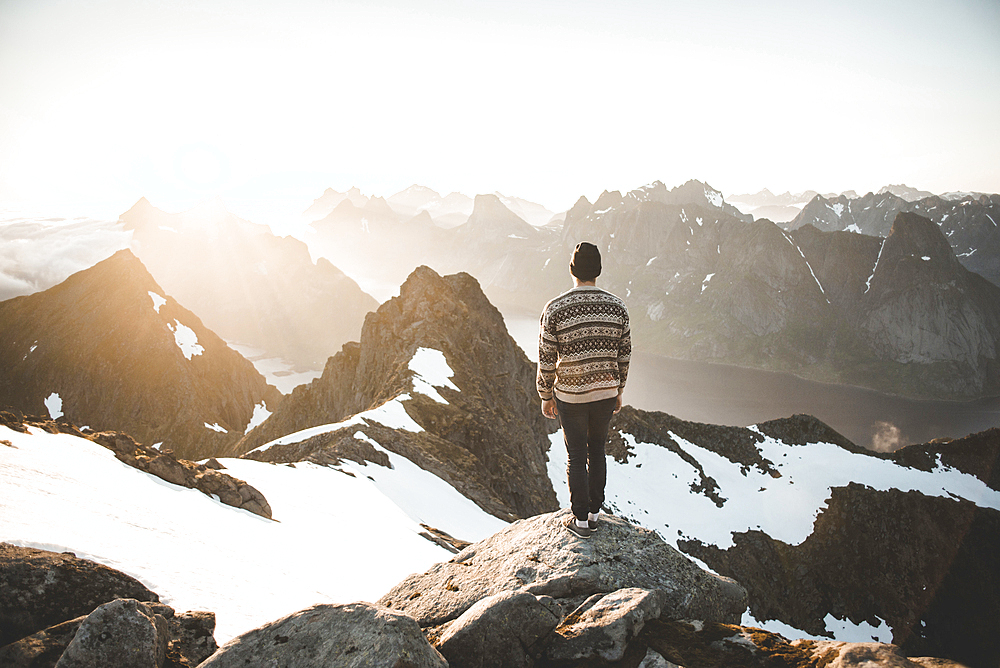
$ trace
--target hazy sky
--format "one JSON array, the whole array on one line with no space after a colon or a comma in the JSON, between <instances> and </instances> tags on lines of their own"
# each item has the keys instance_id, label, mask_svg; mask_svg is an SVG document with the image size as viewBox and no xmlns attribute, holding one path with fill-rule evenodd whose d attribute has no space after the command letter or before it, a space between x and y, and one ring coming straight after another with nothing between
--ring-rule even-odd
<instances>
[{"instance_id":1,"label":"hazy sky","mask_svg":"<svg viewBox=\"0 0 1000 668\"><path fill-rule=\"evenodd\" d=\"M168 211L220 194L231 209L257 219L303 208L326 187L389 195L417 181L444 193L503 191L563 211L582 194L594 199L603 189L630 189L659 178L671 187L696 177L729 194L768 189L866 192L896 182L942 193L951 190L1000 191L1000 3L995 0L876 2L781 2L565 1L440 2L231 1L0 0L0 206L122 212L142 195Z\"/></svg>"}]
</instances>

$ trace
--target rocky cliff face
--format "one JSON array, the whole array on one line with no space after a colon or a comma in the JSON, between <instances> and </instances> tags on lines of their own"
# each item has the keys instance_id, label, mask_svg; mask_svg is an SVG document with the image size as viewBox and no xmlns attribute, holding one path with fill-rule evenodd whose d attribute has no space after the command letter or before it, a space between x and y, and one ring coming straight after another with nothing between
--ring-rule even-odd
<instances>
[{"instance_id":1,"label":"rocky cliff face","mask_svg":"<svg viewBox=\"0 0 1000 668\"><path fill-rule=\"evenodd\" d=\"M890 186L875 194L869 193L863 197L840 196L834 197L815 196L788 225L788 229L798 229L809 224L823 231L847 231L885 238L889 234L898 214L902 212L917 214L937 223L959 261L968 269L982 276L996 285L1000 285L1000 195L967 195L954 200L919 192L915 193Z\"/></svg>"},{"instance_id":2,"label":"rocky cliff face","mask_svg":"<svg viewBox=\"0 0 1000 668\"><path fill-rule=\"evenodd\" d=\"M1000 658L995 630L1000 622L996 573L1000 572L1000 509L995 490L1000 431L994 430L952 441L910 446L892 455L875 455L857 447L814 418L798 416L745 428L698 424L626 407L613 421L610 443L608 506L618 515L637 519L722 575L734 578L748 589L751 625L774 618L815 637L831 637L839 624L871 629L871 634L884 642L890 639L908 656L943 656L970 666L994 666Z\"/></svg>"},{"instance_id":3,"label":"rocky cliff face","mask_svg":"<svg viewBox=\"0 0 1000 668\"><path fill-rule=\"evenodd\" d=\"M184 458L195 459L218 454L239 439L249 423L256 406L276 406L281 397L248 362L202 324L201 320L170 297L153 279L131 251L120 251L110 258L48 290L0 303L0 404L31 415L63 414L72 422L98 431L113 430L127 431L145 444L160 443Z\"/></svg>"},{"instance_id":4,"label":"rocky cliff face","mask_svg":"<svg viewBox=\"0 0 1000 668\"><path fill-rule=\"evenodd\" d=\"M327 259L321 258L314 263L305 244L291 237L276 237L266 226L253 224L228 213L219 201L180 214L168 214L154 208L144 198L120 218L125 229L133 231L133 250L167 292L198 314L208 327L227 340L259 349L267 356L283 358L303 368L320 369L326 359L346 341L357 339L365 314L377 307L377 302Z\"/></svg>"},{"instance_id":5,"label":"rocky cliff face","mask_svg":"<svg viewBox=\"0 0 1000 668\"><path fill-rule=\"evenodd\" d=\"M544 469L548 427L538 408L533 366L507 333L500 313L489 303L474 278L463 274L442 277L424 266L415 270L400 289L400 294L367 317L360 342L350 344L329 360L321 378L296 389L265 422L250 432L231 452L237 455L308 428L335 423L397 400L421 431L393 430L391 424L364 422L362 431L388 449L399 453L455 484L488 511L503 517L522 517L555 508L555 500ZM309 458L340 458L365 445L355 438L356 426L338 428L316 439L292 439L294 444L274 446L252 457L288 461ZM424 364L436 365L446 375L430 380ZM365 461L376 461L369 452Z\"/></svg>"}]
</instances>

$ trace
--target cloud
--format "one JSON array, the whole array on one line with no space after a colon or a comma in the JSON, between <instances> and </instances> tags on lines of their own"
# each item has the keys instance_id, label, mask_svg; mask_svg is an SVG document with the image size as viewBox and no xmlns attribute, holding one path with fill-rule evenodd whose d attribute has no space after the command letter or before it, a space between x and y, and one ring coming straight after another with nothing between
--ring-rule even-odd
<instances>
[{"instance_id":1,"label":"cloud","mask_svg":"<svg viewBox=\"0 0 1000 668\"><path fill-rule=\"evenodd\" d=\"M0 301L44 290L63 281L72 274L90 267L121 249L129 247L131 233L120 229L116 222L95 220L86 218L69 220L54 218L16 218L0 221Z\"/></svg>"},{"instance_id":2,"label":"cloud","mask_svg":"<svg viewBox=\"0 0 1000 668\"><path fill-rule=\"evenodd\" d=\"M892 423L884 421L878 421L874 423L875 432L872 438L872 450L879 452L893 452L906 444L902 433L900 429Z\"/></svg>"}]
</instances>

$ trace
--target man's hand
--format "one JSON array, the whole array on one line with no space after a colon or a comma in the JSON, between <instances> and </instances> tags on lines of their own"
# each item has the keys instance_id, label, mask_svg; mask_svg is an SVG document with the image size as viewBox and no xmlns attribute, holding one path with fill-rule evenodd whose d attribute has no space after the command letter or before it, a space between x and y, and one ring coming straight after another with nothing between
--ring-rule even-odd
<instances>
[{"instance_id":1,"label":"man's hand","mask_svg":"<svg viewBox=\"0 0 1000 668\"><path fill-rule=\"evenodd\" d=\"M614 411L613 409L613 414L618 414L622 407L622 395L620 392L617 396Z\"/></svg>"},{"instance_id":2,"label":"man's hand","mask_svg":"<svg viewBox=\"0 0 1000 668\"><path fill-rule=\"evenodd\" d=\"M557 419L558 413L555 398L547 400L542 400L541 405L541 412L546 418L553 419Z\"/></svg>"}]
</instances>

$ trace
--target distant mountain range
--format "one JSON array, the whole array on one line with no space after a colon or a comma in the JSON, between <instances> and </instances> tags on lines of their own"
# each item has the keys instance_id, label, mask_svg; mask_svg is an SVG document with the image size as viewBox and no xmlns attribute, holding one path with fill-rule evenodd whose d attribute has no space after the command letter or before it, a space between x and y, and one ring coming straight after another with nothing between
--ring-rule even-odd
<instances>
[{"instance_id":1,"label":"distant mountain range","mask_svg":"<svg viewBox=\"0 0 1000 668\"><path fill-rule=\"evenodd\" d=\"M1000 195L929 196L910 200L914 192L904 193L905 197L890 191L875 194L870 193L862 197L814 197L786 227L793 230L809 225L823 231L848 231L883 238L887 236L898 213L905 212L918 214L936 223L941 230L958 259L964 266L989 280L995 285L1000 285Z\"/></svg>"},{"instance_id":2,"label":"distant mountain range","mask_svg":"<svg viewBox=\"0 0 1000 668\"><path fill-rule=\"evenodd\" d=\"M280 403L281 396L252 366L158 284L131 251L124 250L46 291L0 302L0 405L32 415L63 416L72 423L98 431L113 430L126 431L144 443L172 450L180 457L194 459L218 454L242 437L256 414L259 420Z\"/></svg>"},{"instance_id":3,"label":"distant mountain range","mask_svg":"<svg viewBox=\"0 0 1000 668\"><path fill-rule=\"evenodd\" d=\"M210 328L229 341L258 349L267 357L282 358L303 369L321 369L326 359L337 351L343 343L358 337L365 315L378 305L374 298L362 291L358 284L323 257L313 262L306 244L292 237L276 237L267 226L254 224L229 213L219 200L173 215L154 208L144 197L119 218L123 228L132 232L132 248L164 289L199 315ZM377 198L365 202L368 211L388 210L385 201Z\"/></svg>"},{"instance_id":4,"label":"distant mountain range","mask_svg":"<svg viewBox=\"0 0 1000 668\"><path fill-rule=\"evenodd\" d=\"M445 196L427 187L415 184L387 198L385 202L399 220L409 219L423 212L427 213L437 226L448 229L466 222L474 210L474 198L455 191ZM316 221L328 216L342 201L349 200L355 207L363 209L370 199L364 195L357 188L353 187L343 193L329 188L303 213L309 220ZM494 195L516 215L534 226L544 226L558 216L540 204L516 197L509 197L495 191Z\"/></svg>"}]
</instances>

